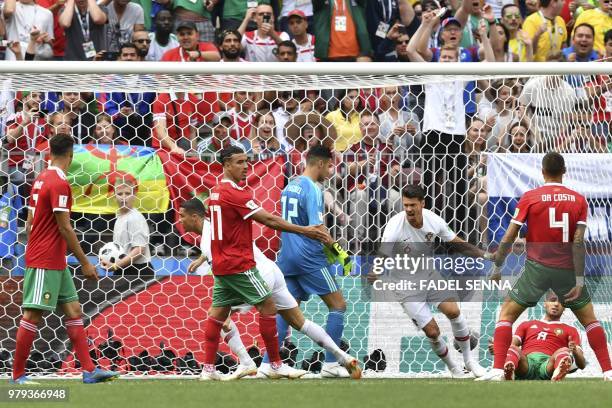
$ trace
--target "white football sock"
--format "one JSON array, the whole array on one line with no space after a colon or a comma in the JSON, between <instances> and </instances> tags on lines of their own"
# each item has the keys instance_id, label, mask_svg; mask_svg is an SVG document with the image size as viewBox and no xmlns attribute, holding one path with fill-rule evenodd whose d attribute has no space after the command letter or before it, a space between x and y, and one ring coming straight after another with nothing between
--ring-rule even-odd
<instances>
[{"instance_id":1,"label":"white football sock","mask_svg":"<svg viewBox=\"0 0 612 408\"><path fill-rule=\"evenodd\" d=\"M332 353L336 358L341 365L346 361L347 354L342 351L335 343L332 339L322 327L315 323L309 320L305 320L304 324L300 331L311 339L317 344Z\"/></svg>"},{"instance_id":2,"label":"white football sock","mask_svg":"<svg viewBox=\"0 0 612 408\"><path fill-rule=\"evenodd\" d=\"M252 359L248 353L240 337L240 334L235 323L230 318L230 330L226 331L222 328L221 335L224 340L228 345L231 351L238 357L241 364L246 366L255 365Z\"/></svg>"},{"instance_id":3,"label":"white football sock","mask_svg":"<svg viewBox=\"0 0 612 408\"><path fill-rule=\"evenodd\" d=\"M455 339L459 345L463 356L464 362L467 363L471 358L470 335L470 331L467 322L461 313L456 319L450 319L452 329Z\"/></svg>"},{"instance_id":4,"label":"white football sock","mask_svg":"<svg viewBox=\"0 0 612 408\"><path fill-rule=\"evenodd\" d=\"M429 338L431 345L432 349L439 358L445 363L449 370L456 368L455 362L451 359L450 355L449 350L444 340L440 337L434 339Z\"/></svg>"}]
</instances>

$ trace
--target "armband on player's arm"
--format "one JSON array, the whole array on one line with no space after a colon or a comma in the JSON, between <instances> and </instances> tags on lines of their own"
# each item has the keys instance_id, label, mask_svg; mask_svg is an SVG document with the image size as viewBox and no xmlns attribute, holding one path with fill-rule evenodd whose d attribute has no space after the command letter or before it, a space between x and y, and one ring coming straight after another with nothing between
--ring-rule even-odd
<instances>
[{"instance_id":1,"label":"armband on player's arm","mask_svg":"<svg viewBox=\"0 0 612 408\"><path fill-rule=\"evenodd\" d=\"M338 263L342 266L343 270L343 275L347 276L351 274L353 264L350 255L341 247L339 243L335 242L329 246L325 245L323 250L327 258L329 263Z\"/></svg>"}]
</instances>

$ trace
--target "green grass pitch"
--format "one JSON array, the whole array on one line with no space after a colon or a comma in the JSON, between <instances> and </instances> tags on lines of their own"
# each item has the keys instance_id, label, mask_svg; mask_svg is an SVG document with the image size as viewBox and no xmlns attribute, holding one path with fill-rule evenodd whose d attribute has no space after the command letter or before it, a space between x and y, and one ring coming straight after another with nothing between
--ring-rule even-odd
<instances>
[{"instance_id":1,"label":"green grass pitch","mask_svg":"<svg viewBox=\"0 0 612 408\"><path fill-rule=\"evenodd\" d=\"M105 384L85 385L76 381L43 381L44 386L69 387L69 403L8 403L0 404L8 408L15 407L41 408L46 407L122 408L157 407L172 408L201 407L228 408L267 407L300 408L354 407L358 408L391 407L414 408L420 407L469 408L532 408L587 408L591 407L604 408L612 407L612 383L607 383L600 379L568 379L557 384L544 381L527 381L508 383L477 383L470 380L428 379L366 379L355 381L343 380L300 380L290 381L250 380L204 383L193 380L118 380Z\"/></svg>"}]
</instances>

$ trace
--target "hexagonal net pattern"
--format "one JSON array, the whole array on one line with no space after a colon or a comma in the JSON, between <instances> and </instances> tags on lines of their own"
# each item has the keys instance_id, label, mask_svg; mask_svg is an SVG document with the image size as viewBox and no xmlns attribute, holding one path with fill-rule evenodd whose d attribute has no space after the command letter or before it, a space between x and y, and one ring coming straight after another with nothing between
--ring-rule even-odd
<instances>
[{"instance_id":1,"label":"hexagonal net pattern","mask_svg":"<svg viewBox=\"0 0 612 408\"><path fill-rule=\"evenodd\" d=\"M0 206L0 297L0 373L9 374L23 302L28 209L36 177L48 167L50 138L58 134L71 134L75 142L73 160L66 174L72 190L71 221L84 252L99 272L99 281L84 280L76 257L67 257L83 313L92 358L99 365L135 375L198 375L203 355L204 324L212 299L213 278L202 259L200 232L180 219L180 204L195 197L205 201L224 171L216 156L223 147L236 146L248 153L249 167L246 181L259 204L267 211L290 220L280 194L290 181L304 173L308 148L319 143L333 150L330 176L318 184L323 192L323 221L334 239L353 256L353 271L345 277L337 264L329 269L347 301L341 347L364 362L372 375L403 376L442 375L447 371L424 336L398 302L373 302L365 295L369 287L363 267L365 256L378 247L389 218L404 211L402 189L416 183L425 190L425 207L440 216L452 231L475 246L493 251L499 244L523 193L542 184L541 165L542 154L554 149L565 155L567 185L585 196L588 203L586 276L598 316L612 338L610 300L612 185L610 146L611 101L608 77L567 75L466 80L430 76L420 82L360 84L357 76L338 90L329 86L277 87L262 90L232 85L196 92L158 92L118 87L79 92L30 89L25 91L5 81L0 130L2 137L2 200ZM44 315L27 367L29 372L66 377L80 372L58 308ZM493 333L502 297L483 291L477 299L461 302L481 365L488 365L493 357L486 348ZM285 361L316 373L321 369L323 348L293 329L280 351ZM232 314L246 349L258 363L265 349L259 334L255 309ZM253 242L273 261L284 243L280 233L254 222ZM316 295L300 305L305 317L325 327L328 309ZM503 274L513 279L519 276L524 260L525 231L521 232L512 252L520 260L506 263ZM226 373L236 368L237 356L223 343L217 359L217 368ZM447 317L429 305L447 344L453 344L452 329ZM544 312L540 303L521 318L540 318ZM592 352L585 346L587 359L592 361L585 374L598 373ZM551 220L550 228L566 228L561 215ZM568 310L562 320L582 328ZM51 307L54 299L44 293L40 301ZM480 276L485 277L491 270L490 261ZM453 360L461 356L451 347Z\"/></svg>"}]
</instances>

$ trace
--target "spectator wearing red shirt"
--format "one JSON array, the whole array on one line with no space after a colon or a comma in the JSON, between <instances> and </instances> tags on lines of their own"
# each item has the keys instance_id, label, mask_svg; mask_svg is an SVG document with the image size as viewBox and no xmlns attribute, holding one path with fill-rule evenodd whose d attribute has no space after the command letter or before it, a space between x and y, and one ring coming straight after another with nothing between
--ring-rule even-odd
<instances>
[{"instance_id":1,"label":"spectator wearing red shirt","mask_svg":"<svg viewBox=\"0 0 612 408\"><path fill-rule=\"evenodd\" d=\"M161 61L203 62L204 61L220 61L220 54L214 44L206 42L200 42L198 30L193 22L181 22L177 28L177 35L180 46L169 50L162 57Z\"/></svg>"},{"instance_id":2,"label":"spectator wearing red shirt","mask_svg":"<svg viewBox=\"0 0 612 408\"><path fill-rule=\"evenodd\" d=\"M66 37L65 39L64 28L59 23L59 16L65 2L65 0L37 0L38 5L47 9L53 13L53 24L54 38L52 45L54 59L59 60L63 60L65 49Z\"/></svg>"},{"instance_id":3,"label":"spectator wearing red shirt","mask_svg":"<svg viewBox=\"0 0 612 408\"><path fill-rule=\"evenodd\" d=\"M23 160L26 156L26 152L33 152L39 147L45 145L48 138L49 133L46 120L40 109L43 96L41 92L33 91L28 93L24 92L22 95L22 111L15 114L13 118L8 121L6 136L9 154L9 166L13 167L17 166L18 171L30 171L33 164L32 160Z\"/></svg>"},{"instance_id":4,"label":"spectator wearing red shirt","mask_svg":"<svg viewBox=\"0 0 612 408\"><path fill-rule=\"evenodd\" d=\"M197 133L197 127L201 126L207 119L208 112L202 109L206 102L197 98L195 94L180 92L175 93L165 93L159 94L153 104L153 123L154 125L152 146L155 148L164 148L172 153L183 154L187 151L195 149Z\"/></svg>"},{"instance_id":5,"label":"spectator wearing red shirt","mask_svg":"<svg viewBox=\"0 0 612 408\"><path fill-rule=\"evenodd\" d=\"M365 240L368 236L368 219L371 205L378 206L386 197L388 182L388 168L391 164L393 151L388 145L381 140L380 131L380 122L377 114L365 110L360 116L360 129L363 136L361 141L352 145L344 154L344 160L347 165L347 188L349 192L349 208L350 224L354 230L354 237ZM380 213L379 208L373 208L372 214ZM384 222L377 224L384 226Z\"/></svg>"},{"instance_id":6,"label":"spectator wearing red shirt","mask_svg":"<svg viewBox=\"0 0 612 408\"><path fill-rule=\"evenodd\" d=\"M230 136L234 139L240 141L243 139L248 139L250 136L253 114L256 108L256 105L254 101L255 93L251 93L244 91L238 91L233 93L233 99L227 104L234 106L226 112L232 117L233 124L230 130Z\"/></svg>"}]
</instances>

